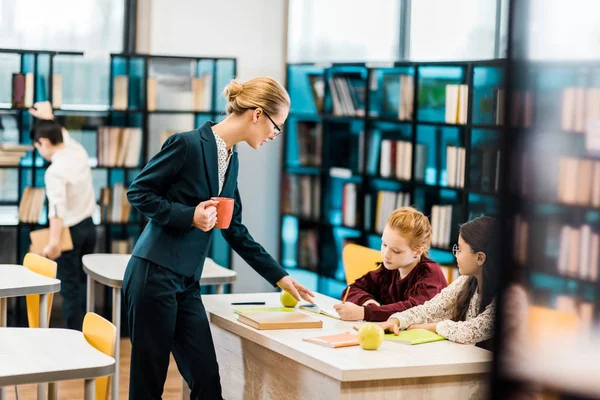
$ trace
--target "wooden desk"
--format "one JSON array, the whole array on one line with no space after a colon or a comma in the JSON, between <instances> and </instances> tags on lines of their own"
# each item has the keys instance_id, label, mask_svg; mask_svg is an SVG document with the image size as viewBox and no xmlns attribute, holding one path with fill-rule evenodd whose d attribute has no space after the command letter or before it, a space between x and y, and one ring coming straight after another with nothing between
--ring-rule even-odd
<instances>
[{"instance_id":1,"label":"wooden desk","mask_svg":"<svg viewBox=\"0 0 600 400\"><path fill-rule=\"evenodd\" d=\"M112 374L115 367L115 360L97 350L88 343L80 331L61 329L0 328L0 387L4 386L50 382L49 399L58 399L56 381L76 379L85 379L85 400L95 399L95 378ZM0 400L3 400L3 395L0 391Z\"/></svg>"},{"instance_id":2,"label":"wooden desk","mask_svg":"<svg viewBox=\"0 0 600 400\"><path fill-rule=\"evenodd\" d=\"M351 331L356 322L344 322L324 316L307 313L325 321L322 329L259 331L238 322L233 308L249 306L232 306L230 302L249 301L266 301L267 306L280 306L278 293L256 294L208 295L202 297L209 317L219 365L224 397L228 399L353 399L468 399L479 391L484 391L487 374L491 366L491 353L471 345L462 345L446 341L414 346L410 346L387 341L376 351L366 351L359 347L332 349L303 341L303 337L316 336ZM316 303L324 307L332 307L338 300L317 294Z\"/></svg>"},{"instance_id":3,"label":"wooden desk","mask_svg":"<svg viewBox=\"0 0 600 400\"><path fill-rule=\"evenodd\" d=\"M83 268L87 276L87 311L94 311L95 300L94 299L94 283L98 282L113 289L112 308L112 321L117 328L117 337L120 338L121 328L121 290L124 276L127 265L131 257L129 254L89 254L82 257ZM231 283L235 281L237 274L236 272L218 265L211 258L206 258L202 275L200 281L200 286L209 285L217 285L217 293L223 293L225 284ZM119 376L118 362L112 382L111 393L111 400L118 400ZM118 361L120 354L120 348L119 341L117 341L115 357Z\"/></svg>"}]
</instances>

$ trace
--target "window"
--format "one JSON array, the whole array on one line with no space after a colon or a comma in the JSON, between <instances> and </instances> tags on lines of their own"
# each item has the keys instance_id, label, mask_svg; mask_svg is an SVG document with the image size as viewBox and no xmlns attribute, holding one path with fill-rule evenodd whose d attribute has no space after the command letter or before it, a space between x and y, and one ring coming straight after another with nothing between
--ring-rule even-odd
<instances>
[{"instance_id":1,"label":"window","mask_svg":"<svg viewBox=\"0 0 600 400\"><path fill-rule=\"evenodd\" d=\"M497 0L416 0L411 2L410 58L414 60L452 60L491 59L495 57L494 51L495 47L496 19Z\"/></svg>"},{"instance_id":2,"label":"window","mask_svg":"<svg viewBox=\"0 0 600 400\"><path fill-rule=\"evenodd\" d=\"M125 0L0 0L0 47L5 48L46 49L57 50L119 52L123 51L123 44Z\"/></svg>"},{"instance_id":3,"label":"window","mask_svg":"<svg viewBox=\"0 0 600 400\"><path fill-rule=\"evenodd\" d=\"M526 51L528 58L540 60L573 60L596 59L600 58L600 24L598 24L598 15L600 11L600 2L585 0L531 0L529 3L528 20L524 22L528 30L526 34L528 38Z\"/></svg>"},{"instance_id":4,"label":"window","mask_svg":"<svg viewBox=\"0 0 600 400\"><path fill-rule=\"evenodd\" d=\"M400 0L289 0L288 62L366 61L393 61L399 58Z\"/></svg>"}]
</instances>

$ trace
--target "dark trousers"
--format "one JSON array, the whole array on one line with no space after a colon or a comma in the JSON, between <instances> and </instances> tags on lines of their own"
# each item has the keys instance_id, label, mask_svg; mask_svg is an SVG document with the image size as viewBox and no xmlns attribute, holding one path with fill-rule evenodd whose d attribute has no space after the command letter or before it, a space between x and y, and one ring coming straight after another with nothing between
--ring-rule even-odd
<instances>
[{"instance_id":1,"label":"dark trousers","mask_svg":"<svg viewBox=\"0 0 600 400\"><path fill-rule=\"evenodd\" d=\"M219 371L208 319L201 298L199 281L182 276L147 260L132 256L126 270L123 283L123 298L127 310L132 348L131 354L129 400L160 400L166 378L171 351L174 356L179 370L191 390L191 399L200 399L205 400L222 399Z\"/></svg>"},{"instance_id":2,"label":"dark trousers","mask_svg":"<svg viewBox=\"0 0 600 400\"><path fill-rule=\"evenodd\" d=\"M90 217L75 225L70 228L74 249L70 251L62 253L60 257L56 260L57 264L57 277L61 282L61 295L63 299L62 308L63 318L65 327L69 329L81 330L83 320L86 310L86 275L83 270L82 259L84 255L93 253L96 245L96 230L92 218Z\"/></svg>"}]
</instances>

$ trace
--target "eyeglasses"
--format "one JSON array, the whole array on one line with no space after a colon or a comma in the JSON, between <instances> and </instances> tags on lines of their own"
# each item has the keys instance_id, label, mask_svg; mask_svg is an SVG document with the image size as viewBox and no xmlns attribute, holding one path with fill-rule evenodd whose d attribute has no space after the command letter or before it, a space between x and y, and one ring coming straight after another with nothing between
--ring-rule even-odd
<instances>
[{"instance_id":1,"label":"eyeglasses","mask_svg":"<svg viewBox=\"0 0 600 400\"><path fill-rule=\"evenodd\" d=\"M271 122L274 126L277 131L277 133L276 133L272 136L269 138L273 139L282 133L282 129L277 125L269 115L268 113L263 110L263 112Z\"/></svg>"},{"instance_id":2,"label":"eyeglasses","mask_svg":"<svg viewBox=\"0 0 600 400\"><path fill-rule=\"evenodd\" d=\"M462 250L458 244L454 244L452 250L453 255L456 257ZM471 252L476 253L476 251L472 249L470 249Z\"/></svg>"}]
</instances>

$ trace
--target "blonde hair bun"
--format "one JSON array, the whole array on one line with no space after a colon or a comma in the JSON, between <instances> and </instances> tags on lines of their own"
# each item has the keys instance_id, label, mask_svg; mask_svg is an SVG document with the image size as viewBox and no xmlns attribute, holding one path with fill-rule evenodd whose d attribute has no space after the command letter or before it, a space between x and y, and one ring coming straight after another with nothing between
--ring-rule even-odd
<instances>
[{"instance_id":1,"label":"blonde hair bun","mask_svg":"<svg viewBox=\"0 0 600 400\"><path fill-rule=\"evenodd\" d=\"M274 116L281 110L290 108L290 98L285 88L274 79L267 77L257 77L242 83L239 79L234 79L227 84L223 92L224 97L226 98L228 103L226 109L228 115L233 113L237 115L242 115L245 111L260 108L269 115Z\"/></svg>"},{"instance_id":2,"label":"blonde hair bun","mask_svg":"<svg viewBox=\"0 0 600 400\"><path fill-rule=\"evenodd\" d=\"M224 90L224 95L229 102L233 101L237 96L241 94L244 88L244 86L242 82L236 79L230 81L227 85Z\"/></svg>"}]
</instances>

